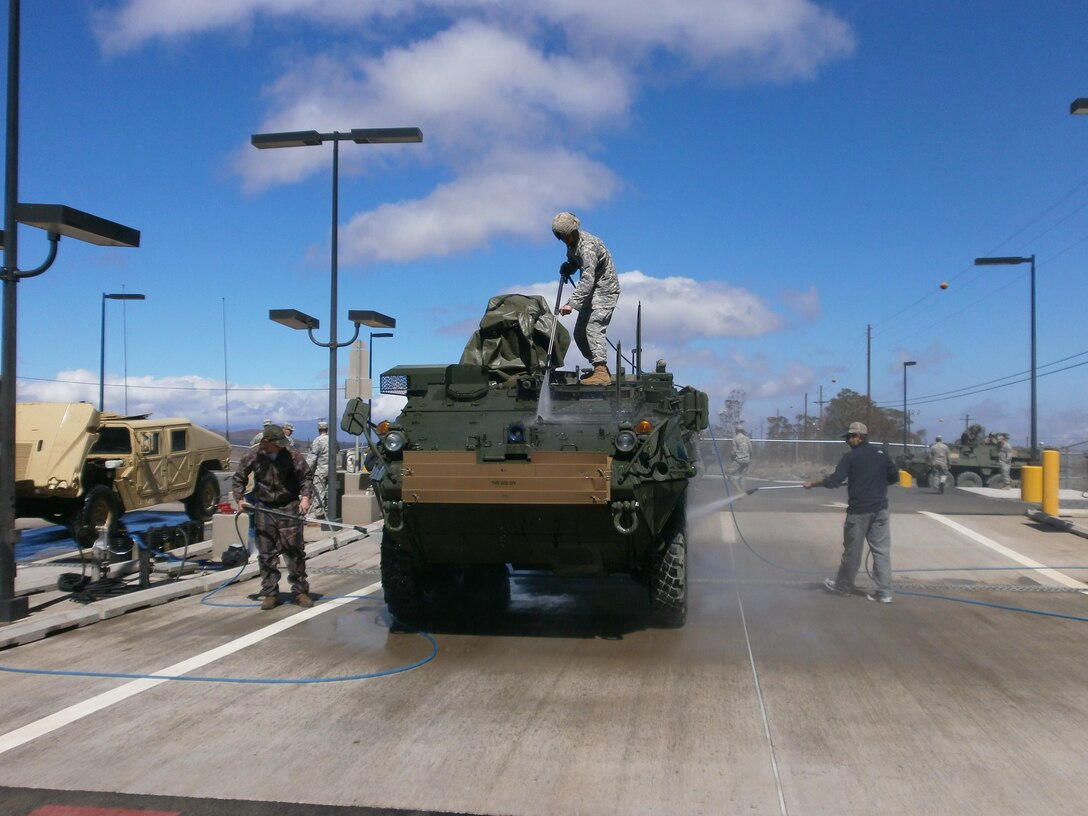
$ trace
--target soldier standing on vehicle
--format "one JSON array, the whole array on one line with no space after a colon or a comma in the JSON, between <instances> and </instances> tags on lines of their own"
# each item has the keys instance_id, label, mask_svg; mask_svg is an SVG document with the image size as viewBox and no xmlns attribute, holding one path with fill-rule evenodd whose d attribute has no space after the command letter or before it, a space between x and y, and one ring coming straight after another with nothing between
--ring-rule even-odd
<instances>
[{"instance_id":1,"label":"soldier standing on vehicle","mask_svg":"<svg viewBox=\"0 0 1088 816\"><path fill-rule=\"evenodd\" d=\"M323 420L318 423L318 435L311 445L307 458L307 462L312 472L314 492L314 510L312 515L317 518L327 518L327 501L329 457L329 447L328 422Z\"/></svg>"},{"instance_id":2,"label":"soldier standing on vehicle","mask_svg":"<svg viewBox=\"0 0 1088 816\"><path fill-rule=\"evenodd\" d=\"M562 212L553 217L552 228L554 235L567 246L567 259L561 266L560 272L567 279L580 269L580 277L574 291L559 311L559 315L568 315L575 310L579 312L573 335L579 350L593 365L593 371L581 380L584 385L608 385L612 380L607 364L607 350L606 331L618 300L620 289L618 278L610 251L598 237L579 229L579 218L570 212Z\"/></svg>"},{"instance_id":3,"label":"soldier standing on vehicle","mask_svg":"<svg viewBox=\"0 0 1088 816\"><path fill-rule=\"evenodd\" d=\"M261 584L259 594L262 610L272 610L279 602L279 578L278 559L282 554L288 570L288 578L295 604L304 607L314 606L309 593L302 521L311 503L313 484L309 468L302 456L288 447L288 440L280 426L270 423L263 431L259 446L248 450L243 456L233 477L232 487L233 497L241 510L250 473L255 479L249 506L254 508L253 524L255 528Z\"/></svg>"},{"instance_id":4,"label":"soldier standing on vehicle","mask_svg":"<svg viewBox=\"0 0 1088 816\"><path fill-rule=\"evenodd\" d=\"M732 479L738 490L742 493L746 488L746 475L751 461L751 440L742 424L738 423L735 428L735 434L733 440L732 459L730 465L727 469L727 473Z\"/></svg>"},{"instance_id":5,"label":"soldier standing on vehicle","mask_svg":"<svg viewBox=\"0 0 1088 816\"><path fill-rule=\"evenodd\" d=\"M852 449L844 455L833 473L821 480L804 481L803 486L807 490L818 486L836 488L847 482L848 503L844 528L843 553L836 579L825 579L824 586L832 594L848 596L854 593L856 576L860 568L864 546L867 541L873 557L874 578L877 587L875 592L865 595L870 600L885 603L892 603L892 581L890 523L887 494L888 485L899 483L899 470L884 450L869 444L867 426L860 422L852 422L843 438Z\"/></svg>"},{"instance_id":6,"label":"soldier standing on vehicle","mask_svg":"<svg viewBox=\"0 0 1088 816\"><path fill-rule=\"evenodd\" d=\"M942 435L936 435L934 444L929 449L928 455L931 472L931 484L935 487L938 494L943 494L946 480L950 478L949 470L950 466L949 448L942 440Z\"/></svg>"},{"instance_id":7,"label":"soldier standing on vehicle","mask_svg":"<svg viewBox=\"0 0 1088 816\"><path fill-rule=\"evenodd\" d=\"M259 445L262 439L264 430L273 423L271 419L264 419L262 425L262 431L255 434L250 443L250 448Z\"/></svg>"},{"instance_id":8,"label":"soldier standing on vehicle","mask_svg":"<svg viewBox=\"0 0 1088 816\"><path fill-rule=\"evenodd\" d=\"M1005 434L1000 437L1000 441L998 451L998 460L1002 478L1002 489L1010 489L1012 486L1011 474L1012 454L1012 448L1010 444L1008 435Z\"/></svg>"}]
</instances>

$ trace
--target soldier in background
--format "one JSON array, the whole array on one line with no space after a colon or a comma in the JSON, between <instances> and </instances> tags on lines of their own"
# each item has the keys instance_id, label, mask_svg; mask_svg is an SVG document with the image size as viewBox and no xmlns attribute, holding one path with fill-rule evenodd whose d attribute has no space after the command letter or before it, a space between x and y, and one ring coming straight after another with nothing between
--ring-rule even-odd
<instances>
[{"instance_id":1,"label":"soldier in background","mask_svg":"<svg viewBox=\"0 0 1088 816\"><path fill-rule=\"evenodd\" d=\"M1010 444L1008 435L1006 434L1000 436L998 452L998 461L1002 477L1002 489L1008 490L1012 487L1011 471L1012 455L1012 448Z\"/></svg>"},{"instance_id":2,"label":"soldier in background","mask_svg":"<svg viewBox=\"0 0 1088 816\"><path fill-rule=\"evenodd\" d=\"M945 482L950 476L949 471L950 465L949 448L942 440L942 435L936 435L934 444L929 448L928 457L931 470L931 484L936 488L936 492L941 495L944 491Z\"/></svg>"},{"instance_id":3,"label":"soldier in background","mask_svg":"<svg viewBox=\"0 0 1088 816\"><path fill-rule=\"evenodd\" d=\"M743 492L746 488L746 476L751 460L751 440L742 424L735 425L731 463L726 472L730 476L738 491Z\"/></svg>"},{"instance_id":4,"label":"soldier in background","mask_svg":"<svg viewBox=\"0 0 1088 816\"><path fill-rule=\"evenodd\" d=\"M313 517L327 519L328 478L329 468L329 449L328 422L323 420L318 422L318 435L310 446L307 462L312 472L315 499Z\"/></svg>"},{"instance_id":5,"label":"soldier in background","mask_svg":"<svg viewBox=\"0 0 1088 816\"><path fill-rule=\"evenodd\" d=\"M262 431L258 432L252 439L250 443L250 447L255 447L261 442L263 435L264 429L267 429L272 423L272 419L268 418L263 420Z\"/></svg>"},{"instance_id":6,"label":"soldier in background","mask_svg":"<svg viewBox=\"0 0 1088 816\"><path fill-rule=\"evenodd\" d=\"M576 270L580 270L580 277L574 291L559 311L559 315L568 315L575 310L579 312L573 335L579 350L593 365L593 371L581 381L586 385L609 385L612 380L607 364L606 330L618 301L620 286L610 251L600 238L579 229L579 219L573 213L561 212L554 217L552 224L553 234L567 246L567 260L561 266L560 272L566 278L570 278Z\"/></svg>"},{"instance_id":7,"label":"soldier in background","mask_svg":"<svg viewBox=\"0 0 1088 816\"><path fill-rule=\"evenodd\" d=\"M279 604L279 556L283 556L288 572L288 578L295 604L304 607L313 607L308 585L302 518L309 509L313 491L310 469L301 455L289 448L287 438L279 425L269 424L262 433L259 445L244 454L233 477L232 492L239 509L250 507L254 509L252 525L255 529L261 584L259 594L262 610L270 610ZM248 503L243 499L250 474L254 482L252 495Z\"/></svg>"},{"instance_id":8,"label":"soldier in background","mask_svg":"<svg viewBox=\"0 0 1088 816\"><path fill-rule=\"evenodd\" d=\"M291 422L285 422L282 427L285 435L288 441L288 447L294 451L296 448L296 444L293 438L294 425Z\"/></svg>"}]
</instances>

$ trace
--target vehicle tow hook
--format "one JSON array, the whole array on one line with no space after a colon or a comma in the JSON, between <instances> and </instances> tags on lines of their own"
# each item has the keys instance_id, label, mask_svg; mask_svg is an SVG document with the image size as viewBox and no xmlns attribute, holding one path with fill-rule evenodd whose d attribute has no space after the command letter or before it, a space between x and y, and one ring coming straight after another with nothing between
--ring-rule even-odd
<instances>
[{"instance_id":1,"label":"vehicle tow hook","mask_svg":"<svg viewBox=\"0 0 1088 816\"><path fill-rule=\"evenodd\" d=\"M622 535L630 535L637 530L639 524L637 510L638 506L638 502L634 501L616 502L613 506L613 524L616 530ZM624 524L624 516L629 516L629 523Z\"/></svg>"}]
</instances>

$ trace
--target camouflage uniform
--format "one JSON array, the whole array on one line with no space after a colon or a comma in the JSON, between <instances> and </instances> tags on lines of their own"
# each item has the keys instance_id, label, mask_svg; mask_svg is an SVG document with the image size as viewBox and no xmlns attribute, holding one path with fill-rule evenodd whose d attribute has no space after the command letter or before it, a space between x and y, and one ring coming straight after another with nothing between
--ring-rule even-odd
<instances>
[{"instance_id":1,"label":"camouflage uniform","mask_svg":"<svg viewBox=\"0 0 1088 816\"><path fill-rule=\"evenodd\" d=\"M312 515L317 518L327 518L327 500L329 464L329 437L327 433L320 433L311 445L307 458L307 462L312 472L314 495L314 503Z\"/></svg>"},{"instance_id":2,"label":"camouflage uniform","mask_svg":"<svg viewBox=\"0 0 1088 816\"><path fill-rule=\"evenodd\" d=\"M259 508L269 508L293 518L256 511L253 517L256 537L261 583L259 594L262 598L278 594L280 574L277 558L282 555L286 564L292 595L309 594L302 522L299 518L299 498L312 498L313 484L309 468L302 455L288 448L281 448L276 456L269 456L256 447L244 453L233 478L232 487L235 500L241 503L250 474L254 475L254 486L250 503Z\"/></svg>"},{"instance_id":3,"label":"camouflage uniform","mask_svg":"<svg viewBox=\"0 0 1088 816\"><path fill-rule=\"evenodd\" d=\"M998 460L1002 478L1002 486L1007 489L1012 486L1011 472L1012 452L1008 437L1002 436L998 451Z\"/></svg>"},{"instance_id":4,"label":"camouflage uniform","mask_svg":"<svg viewBox=\"0 0 1088 816\"><path fill-rule=\"evenodd\" d=\"M733 439L732 461L730 466L727 470L728 475L732 476L737 487L741 491L746 490L746 473L750 465L751 453L751 440L743 429L738 428Z\"/></svg>"},{"instance_id":5,"label":"camouflage uniform","mask_svg":"<svg viewBox=\"0 0 1088 816\"><path fill-rule=\"evenodd\" d=\"M933 486L939 493L943 493L945 483L950 477L949 471L950 463L950 454L948 446L938 438L929 450L930 466L933 472Z\"/></svg>"},{"instance_id":6,"label":"camouflage uniform","mask_svg":"<svg viewBox=\"0 0 1088 816\"><path fill-rule=\"evenodd\" d=\"M583 230L579 230L577 243L567 248L567 261L574 268L581 270L579 282L567 302L575 310L579 313L573 334L580 352L594 365L605 365L608 358L606 339L606 329L610 321L620 293L620 285L611 254L601 239Z\"/></svg>"}]
</instances>

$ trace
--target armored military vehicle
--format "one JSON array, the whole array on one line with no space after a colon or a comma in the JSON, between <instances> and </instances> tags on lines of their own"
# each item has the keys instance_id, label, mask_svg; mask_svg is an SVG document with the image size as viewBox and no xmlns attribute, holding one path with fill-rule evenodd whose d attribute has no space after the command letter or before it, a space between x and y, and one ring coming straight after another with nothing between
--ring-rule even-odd
<instances>
[{"instance_id":1,"label":"armored military vehicle","mask_svg":"<svg viewBox=\"0 0 1088 816\"><path fill-rule=\"evenodd\" d=\"M971 424L956 441L945 441L949 448L949 466L950 474L958 487L1002 487L1002 480L998 452L1002 433L986 433L983 425ZM926 454L907 457L901 457L900 467L909 471L920 487L929 486L929 466ZM1012 458L1010 476L1014 482L1019 480L1021 467L1031 463L1030 448L1012 446Z\"/></svg>"},{"instance_id":2,"label":"armored military vehicle","mask_svg":"<svg viewBox=\"0 0 1088 816\"><path fill-rule=\"evenodd\" d=\"M708 395L691 387L677 387L663 360L651 372L643 371L637 348L632 373L622 373L618 352L615 383L605 386L580 385L577 371L558 370L570 338L539 296L505 295L492 298L479 327L456 364L398 366L381 374L381 391L408 397L399 418L377 425L379 443L371 475L384 515L381 561L382 584L389 609L397 621L418 626L436 619L442 608L476 607L487 615L504 609L510 598L508 569L544 571L559 576L630 575L648 588L650 614L655 625L677 627L684 624L687 609L685 514L687 484L695 474L695 435L708 424Z\"/></svg>"},{"instance_id":3,"label":"armored military vehicle","mask_svg":"<svg viewBox=\"0 0 1088 816\"><path fill-rule=\"evenodd\" d=\"M174 501L183 501L187 514L194 520L210 520L220 498L220 486L214 471L229 468L230 446L225 438L181 418L151 419L148 415L128 416L99 412L89 403L19 403L16 415L16 515L23 517L37 517L68 527L75 541L87 547L95 541L98 527L106 527L112 535L120 516L126 511Z\"/></svg>"}]
</instances>

